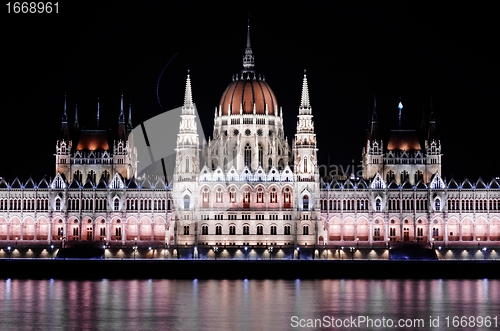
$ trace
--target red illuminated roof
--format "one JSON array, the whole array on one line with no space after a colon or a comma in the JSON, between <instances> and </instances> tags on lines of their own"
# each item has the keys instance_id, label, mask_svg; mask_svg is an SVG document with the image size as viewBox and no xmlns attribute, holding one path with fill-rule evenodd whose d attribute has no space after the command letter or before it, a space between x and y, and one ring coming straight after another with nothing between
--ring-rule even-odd
<instances>
[{"instance_id":1,"label":"red illuminated roof","mask_svg":"<svg viewBox=\"0 0 500 331\"><path fill-rule=\"evenodd\" d=\"M105 150L109 150L109 146L107 138L105 131L82 131L77 145L76 150L87 151Z\"/></svg>"}]
</instances>

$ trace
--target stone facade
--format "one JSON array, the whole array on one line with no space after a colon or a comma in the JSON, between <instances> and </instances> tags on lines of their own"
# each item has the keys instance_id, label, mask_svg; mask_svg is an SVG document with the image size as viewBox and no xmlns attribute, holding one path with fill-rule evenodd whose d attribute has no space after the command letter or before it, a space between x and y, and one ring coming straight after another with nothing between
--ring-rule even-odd
<instances>
[{"instance_id":1,"label":"stone facade","mask_svg":"<svg viewBox=\"0 0 500 331\"><path fill-rule=\"evenodd\" d=\"M363 177L349 176L343 178L320 178L312 111L307 76L304 72L295 136L290 145L283 133L283 112L265 78L254 70L254 59L248 34L242 70L234 76L215 110L212 138L207 142L197 132L190 74L188 74L177 143L174 175L170 183L160 179L153 180L137 174L137 152L128 134L132 131L131 109L126 123L122 98L117 135L111 138L99 127L99 116L95 130L80 130L76 111L74 128L69 130L65 104L62 122L61 139L56 142L56 173L53 179L40 181L0 180L0 242L49 245L70 242L102 242L108 245L156 245L181 248L196 253L197 248L207 251L220 247L271 250L276 247L294 250L347 245L386 246L391 242L418 241L449 244L469 242L486 243L500 240L500 186L497 178L490 181L445 181L441 174L441 144L436 134L435 121L431 113L426 137L422 140L417 131L399 126L391 131L386 144L380 137L375 103L370 128L362 154Z\"/></svg>"}]
</instances>

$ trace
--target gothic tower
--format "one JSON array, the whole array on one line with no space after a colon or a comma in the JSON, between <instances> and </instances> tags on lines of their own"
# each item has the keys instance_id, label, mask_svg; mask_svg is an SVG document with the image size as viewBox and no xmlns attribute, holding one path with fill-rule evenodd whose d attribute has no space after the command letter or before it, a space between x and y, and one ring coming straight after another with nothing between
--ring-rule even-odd
<instances>
[{"instance_id":1,"label":"gothic tower","mask_svg":"<svg viewBox=\"0 0 500 331\"><path fill-rule=\"evenodd\" d=\"M317 160L316 136L314 132L314 124L312 118L312 109L310 104L307 77L304 71L301 101L299 110L296 133L293 145L294 165L294 169L297 195L299 199L298 204L299 208L306 210L313 209L315 201L318 197L319 189L318 185L315 184L319 182L319 172Z\"/></svg>"},{"instance_id":2,"label":"gothic tower","mask_svg":"<svg viewBox=\"0 0 500 331\"><path fill-rule=\"evenodd\" d=\"M367 133L366 145L363 149L362 156L363 178L367 179L371 179L378 173L383 174L383 149L384 151L383 143L379 136L378 129L378 118L376 106L376 97L374 94L374 101L370 127Z\"/></svg>"},{"instance_id":3,"label":"gothic tower","mask_svg":"<svg viewBox=\"0 0 500 331\"><path fill-rule=\"evenodd\" d=\"M181 119L179 127L179 133L177 137L176 160L176 165L174 170L173 187L173 193L174 205L176 212L175 217L176 221L175 238L176 243L179 239L181 243L194 244L196 241L196 234L197 230L194 211L197 204L197 182L200 169L199 164L200 151L199 144L199 136L197 132L197 125L195 119L196 115L195 106L193 102L190 76L188 72L185 91L184 104L182 108Z\"/></svg>"},{"instance_id":4,"label":"gothic tower","mask_svg":"<svg viewBox=\"0 0 500 331\"><path fill-rule=\"evenodd\" d=\"M59 173L69 180L70 170L70 153L72 145L71 143L68 125L67 106L67 100L65 95L63 115L62 120L60 140L57 141L56 146L56 174Z\"/></svg>"}]
</instances>

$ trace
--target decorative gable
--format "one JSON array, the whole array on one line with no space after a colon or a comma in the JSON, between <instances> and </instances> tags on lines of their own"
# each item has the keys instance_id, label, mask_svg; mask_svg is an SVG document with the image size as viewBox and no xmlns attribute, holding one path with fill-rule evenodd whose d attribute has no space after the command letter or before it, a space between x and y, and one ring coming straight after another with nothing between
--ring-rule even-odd
<instances>
[{"instance_id":1,"label":"decorative gable","mask_svg":"<svg viewBox=\"0 0 500 331\"><path fill-rule=\"evenodd\" d=\"M430 188L433 189L441 189L445 188L445 186L444 182L439 174L440 173L436 173L433 177L433 178L430 184Z\"/></svg>"},{"instance_id":2,"label":"decorative gable","mask_svg":"<svg viewBox=\"0 0 500 331\"><path fill-rule=\"evenodd\" d=\"M373 189L386 189L387 186L385 182L379 173L377 173L374 178L370 186Z\"/></svg>"},{"instance_id":3,"label":"decorative gable","mask_svg":"<svg viewBox=\"0 0 500 331\"><path fill-rule=\"evenodd\" d=\"M125 186L124 182L123 182L119 173L116 173L113 178L110 184L110 188L113 189L123 189Z\"/></svg>"},{"instance_id":4,"label":"decorative gable","mask_svg":"<svg viewBox=\"0 0 500 331\"><path fill-rule=\"evenodd\" d=\"M54 179L51 184L51 188L54 189L64 189L66 188L66 184L62 177L61 177L60 173L57 173Z\"/></svg>"}]
</instances>

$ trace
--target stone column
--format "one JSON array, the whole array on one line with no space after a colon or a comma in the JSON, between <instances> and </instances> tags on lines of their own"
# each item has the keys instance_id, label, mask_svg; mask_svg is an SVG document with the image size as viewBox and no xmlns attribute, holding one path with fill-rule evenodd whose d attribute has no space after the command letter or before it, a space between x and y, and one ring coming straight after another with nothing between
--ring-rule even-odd
<instances>
[{"instance_id":1,"label":"stone column","mask_svg":"<svg viewBox=\"0 0 500 331\"><path fill-rule=\"evenodd\" d=\"M462 241L462 223L459 223L459 241Z\"/></svg>"},{"instance_id":2,"label":"stone column","mask_svg":"<svg viewBox=\"0 0 500 331\"><path fill-rule=\"evenodd\" d=\"M487 241L490 241L490 232L491 224L489 223L487 223Z\"/></svg>"},{"instance_id":3,"label":"stone column","mask_svg":"<svg viewBox=\"0 0 500 331\"><path fill-rule=\"evenodd\" d=\"M343 241L344 239L344 225L342 221L341 220L340 227L340 240Z\"/></svg>"},{"instance_id":4,"label":"stone column","mask_svg":"<svg viewBox=\"0 0 500 331\"><path fill-rule=\"evenodd\" d=\"M430 242L433 240L430 238L433 238L432 234L430 230L431 230L431 223L427 222L426 225L427 231L426 235L427 237L427 241Z\"/></svg>"},{"instance_id":5,"label":"stone column","mask_svg":"<svg viewBox=\"0 0 500 331\"><path fill-rule=\"evenodd\" d=\"M78 225L79 229L78 237L78 241L82 241L82 233L83 225L81 220Z\"/></svg>"},{"instance_id":6,"label":"stone column","mask_svg":"<svg viewBox=\"0 0 500 331\"><path fill-rule=\"evenodd\" d=\"M373 241L373 230L374 232L373 223L373 219L371 223L370 221L369 228L369 242L370 246L372 245Z\"/></svg>"},{"instance_id":7,"label":"stone column","mask_svg":"<svg viewBox=\"0 0 500 331\"><path fill-rule=\"evenodd\" d=\"M110 242L111 238L111 234L110 230L111 226L110 222L106 221L106 241L109 242Z\"/></svg>"},{"instance_id":8,"label":"stone column","mask_svg":"<svg viewBox=\"0 0 500 331\"><path fill-rule=\"evenodd\" d=\"M448 243L448 238L449 240L448 235L449 235L448 228L448 222L447 219L444 223L444 232L443 239L446 246Z\"/></svg>"},{"instance_id":9,"label":"stone column","mask_svg":"<svg viewBox=\"0 0 500 331\"><path fill-rule=\"evenodd\" d=\"M126 226L124 226L123 220L122 222L121 220L120 225L122 232L121 231L122 236L122 240L121 238L122 244L123 245L125 245L126 237Z\"/></svg>"},{"instance_id":10,"label":"stone column","mask_svg":"<svg viewBox=\"0 0 500 331\"><path fill-rule=\"evenodd\" d=\"M384 224L385 229L384 234L384 241L387 243L389 240L389 226L388 221L385 221Z\"/></svg>"}]
</instances>

